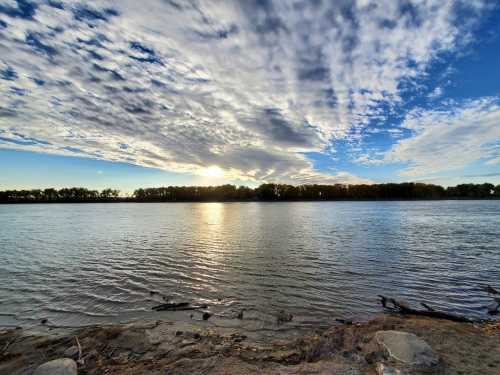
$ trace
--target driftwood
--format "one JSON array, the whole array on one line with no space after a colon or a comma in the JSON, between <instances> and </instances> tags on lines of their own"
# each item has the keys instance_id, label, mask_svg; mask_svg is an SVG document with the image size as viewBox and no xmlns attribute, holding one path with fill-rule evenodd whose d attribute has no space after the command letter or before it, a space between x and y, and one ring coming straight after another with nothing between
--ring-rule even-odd
<instances>
[{"instance_id":1,"label":"driftwood","mask_svg":"<svg viewBox=\"0 0 500 375\"><path fill-rule=\"evenodd\" d=\"M381 295L379 295L382 306L389 311L402 314L425 316L430 317L449 320L459 322L466 322L470 323L478 321L464 316L452 314L436 310L425 303L421 301L420 305L426 310L419 310L408 307L410 306L402 301L398 301L393 298L389 298ZM497 315L500 311L500 297L496 297L500 294L500 292L490 285L483 285L479 287L493 299L493 301L490 305L485 307L489 315Z\"/></svg>"},{"instance_id":2,"label":"driftwood","mask_svg":"<svg viewBox=\"0 0 500 375\"><path fill-rule=\"evenodd\" d=\"M392 312L401 314L406 315L412 315L423 316L460 322L472 323L476 321L464 316L452 314L440 311L437 311L424 303L420 303L426 310L420 310L414 309L410 307L405 303L401 301L398 301L393 298L389 298L381 295L379 295L382 306L386 309Z\"/></svg>"},{"instance_id":3,"label":"driftwood","mask_svg":"<svg viewBox=\"0 0 500 375\"><path fill-rule=\"evenodd\" d=\"M487 286L482 286L482 289L488 293L491 294L496 295L500 294L500 292L495 289L491 286L489 285L485 285Z\"/></svg>"},{"instance_id":4,"label":"driftwood","mask_svg":"<svg viewBox=\"0 0 500 375\"><path fill-rule=\"evenodd\" d=\"M209 307L206 305L192 305L188 302L182 302L180 303L168 303L162 304L155 306L152 307L152 310L159 311L185 311L192 310L205 309Z\"/></svg>"}]
</instances>

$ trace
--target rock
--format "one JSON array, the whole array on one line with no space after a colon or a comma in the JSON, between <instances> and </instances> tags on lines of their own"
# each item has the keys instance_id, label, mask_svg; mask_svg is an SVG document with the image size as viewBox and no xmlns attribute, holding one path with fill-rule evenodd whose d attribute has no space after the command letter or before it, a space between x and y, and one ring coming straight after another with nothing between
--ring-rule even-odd
<instances>
[{"instance_id":1,"label":"rock","mask_svg":"<svg viewBox=\"0 0 500 375\"><path fill-rule=\"evenodd\" d=\"M421 367L434 367L439 363L439 359L437 355L429 345L425 341L414 334L400 331L379 331L375 334L375 338L378 344L386 351L390 358L407 365Z\"/></svg>"},{"instance_id":2,"label":"rock","mask_svg":"<svg viewBox=\"0 0 500 375\"><path fill-rule=\"evenodd\" d=\"M133 352L137 354L142 354L146 352L151 349L152 345L149 339L146 334L142 331L138 330L127 330L122 332L114 338L108 341L108 345L118 351Z\"/></svg>"},{"instance_id":3,"label":"rock","mask_svg":"<svg viewBox=\"0 0 500 375\"><path fill-rule=\"evenodd\" d=\"M34 371L33 375L77 375L77 366L74 360L66 358L61 358L63 359L58 359L45 363L40 366Z\"/></svg>"},{"instance_id":4,"label":"rock","mask_svg":"<svg viewBox=\"0 0 500 375\"><path fill-rule=\"evenodd\" d=\"M205 320L205 321L209 319L209 318L213 315L207 312L204 312L202 316L203 320Z\"/></svg>"},{"instance_id":5,"label":"rock","mask_svg":"<svg viewBox=\"0 0 500 375\"><path fill-rule=\"evenodd\" d=\"M294 316L290 313L286 313L284 310L280 310L277 316L277 324L280 325L284 323L292 321L293 317Z\"/></svg>"},{"instance_id":6,"label":"rock","mask_svg":"<svg viewBox=\"0 0 500 375\"><path fill-rule=\"evenodd\" d=\"M500 303L496 302L496 299L493 303L487 306L488 314L490 315L494 315L498 314L500 307Z\"/></svg>"},{"instance_id":7,"label":"rock","mask_svg":"<svg viewBox=\"0 0 500 375\"><path fill-rule=\"evenodd\" d=\"M76 346L72 346L70 347L64 351L64 356L69 358L73 358L73 359L78 357L79 351L78 347Z\"/></svg>"}]
</instances>

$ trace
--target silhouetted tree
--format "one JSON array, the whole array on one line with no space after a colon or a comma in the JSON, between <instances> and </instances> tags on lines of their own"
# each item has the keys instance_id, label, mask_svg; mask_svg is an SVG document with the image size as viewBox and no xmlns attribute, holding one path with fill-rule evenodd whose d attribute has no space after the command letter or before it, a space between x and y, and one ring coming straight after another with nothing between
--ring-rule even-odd
<instances>
[{"instance_id":1,"label":"silhouetted tree","mask_svg":"<svg viewBox=\"0 0 500 375\"><path fill-rule=\"evenodd\" d=\"M500 185L495 186L489 183L477 184L462 184L452 187L444 188L438 185L419 183L399 183L347 185L338 184L332 185L311 184L298 186L285 184L265 183L254 189L243 186L237 186L228 184L219 186L174 186L136 189L131 198L121 198L119 190L111 189L105 189L100 192L80 187L64 188L57 190L52 188L25 190L12 190L0 191L0 203L59 202L105 202L128 201L155 202L221 201L289 201L368 200L411 200L434 199L485 199L500 198Z\"/></svg>"}]
</instances>

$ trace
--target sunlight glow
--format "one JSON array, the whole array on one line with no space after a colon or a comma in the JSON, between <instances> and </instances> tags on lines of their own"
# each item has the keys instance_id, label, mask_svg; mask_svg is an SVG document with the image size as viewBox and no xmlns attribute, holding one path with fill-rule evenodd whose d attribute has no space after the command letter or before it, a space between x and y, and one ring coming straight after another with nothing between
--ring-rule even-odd
<instances>
[{"instance_id":1,"label":"sunlight glow","mask_svg":"<svg viewBox=\"0 0 500 375\"><path fill-rule=\"evenodd\" d=\"M215 165L208 167L203 170L202 170L201 174L206 177L222 177L224 173L222 169L219 167Z\"/></svg>"}]
</instances>

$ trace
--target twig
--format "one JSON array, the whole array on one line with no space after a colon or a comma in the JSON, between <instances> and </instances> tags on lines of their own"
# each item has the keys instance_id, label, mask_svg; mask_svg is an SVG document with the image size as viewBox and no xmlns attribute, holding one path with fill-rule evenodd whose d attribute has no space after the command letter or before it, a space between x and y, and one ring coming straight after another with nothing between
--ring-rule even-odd
<instances>
[{"instance_id":1,"label":"twig","mask_svg":"<svg viewBox=\"0 0 500 375\"><path fill-rule=\"evenodd\" d=\"M78 358L77 363L82 364L83 364L82 357L82 349L79 341L77 336L75 336L76 344L77 342L78 352Z\"/></svg>"}]
</instances>

